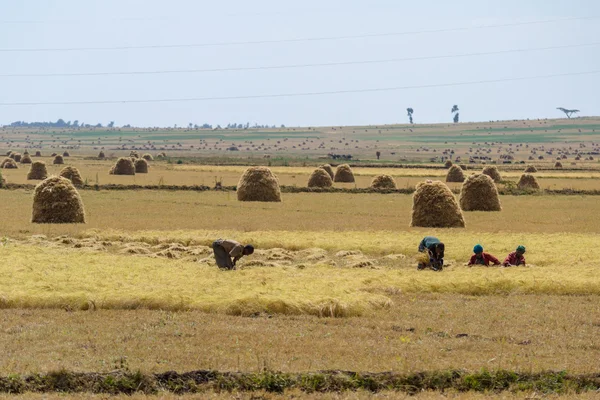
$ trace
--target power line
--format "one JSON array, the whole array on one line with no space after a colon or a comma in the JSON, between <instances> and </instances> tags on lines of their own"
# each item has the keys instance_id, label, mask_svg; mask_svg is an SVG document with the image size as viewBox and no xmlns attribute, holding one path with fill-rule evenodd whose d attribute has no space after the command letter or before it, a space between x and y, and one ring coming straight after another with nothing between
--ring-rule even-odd
<instances>
[{"instance_id":1,"label":"power line","mask_svg":"<svg viewBox=\"0 0 600 400\"><path fill-rule=\"evenodd\" d=\"M54 48L28 48L0 49L0 52L20 53L27 52L64 52L87 51L109 51L132 50L168 49L183 48L213 47L243 45L251 45L306 42L323 41L344 40L370 38L387 37L436 33L444 33L466 31L476 29L483 29L520 26L558 22L563 22L581 20L588 20L600 18L599 16L589 16L535 21L501 24L483 25L468 27L451 28L416 31L396 32L354 35L337 36L267 40L222 42L190 44L141 45L104 47L76 47Z\"/></svg>"},{"instance_id":2,"label":"power line","mask_svg":"<svg viewBox=\"0 0 600 400\"><path fill-rule=\"evenodd\" d=\"M0 78L21 78L44 77L72 77L95 76L142 75L175 74L218 72L269 70L324 67L354 65L377 64L428 60L470 57L516 53L522 53L534 51L538 51L598 46L600 42L593 42L595 43L575 44L530 48L469 53L458 54L399 58L376 60L348 61L323 63L294 64L269 66L243 67L234 67L199 69L163 70L147 71L95 72L57 73L34 73L0 74Z\"/></svg>"},{"instance_id":3,"label":"power line","mask_svg":"<svg viewBox=\"0 0 600 400\"><path fill-rule=\"evenodd\" d=\"M437 84L405 86L344 90L312 92L290 93L255 95L209 97L185 98L157 99L111 100L73 101L43 102L18 102L0 103L0 106L28 106L51 105L80 105L103 104L121 104L144 103L162 103L185 102L228 100L237 100L267 98L301 97L312 96L375 92L398 91L402 90L449 87L472 85L491 83L497 83L530 80L572 76L580 76L596 74L600 73L600 70L588 71L523 77L505 78L497 79Z\"/></svg>"}]
</instances>

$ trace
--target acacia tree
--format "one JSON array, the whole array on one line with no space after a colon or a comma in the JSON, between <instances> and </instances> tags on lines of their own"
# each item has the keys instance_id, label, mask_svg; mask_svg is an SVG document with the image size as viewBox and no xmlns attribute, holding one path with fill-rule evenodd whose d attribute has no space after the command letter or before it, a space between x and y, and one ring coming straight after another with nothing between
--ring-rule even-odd
<instances>
[{"instance_id":1,"label":"acacia tree","mask_svg":"<svg viewBox=\"0 0 600 400\"><path fill-rule=\"evenodd\" d=\"M459 109L457 105L453 105L451 112L451 113L455 114L454 115L453 119L454 123L458 123L459 121Z\"/></svg>"},{"instance_id":2,"label":"acacia tree","mask_svg":"<svg viewBox=\"0 0 600 400\"><path fill-rule=\"evenodd\" d=\"M556 109L560 110L566 114L569 119L571 118L571 115L576 113L580 112L580 110L572 109L566 109L562 107L559 107Z\"/></svg>"},{"instance_id":3,"label":"acacia tree","mask_svg":"<svg viewBox=\"0 0 600 400\"><path fill-rule=\"evenodd\" d=\"M410 124L413 124L413 119L412 115L414 112L413 108L407 108L407 114L409 118Z\"/></svg>"}]
</instances>

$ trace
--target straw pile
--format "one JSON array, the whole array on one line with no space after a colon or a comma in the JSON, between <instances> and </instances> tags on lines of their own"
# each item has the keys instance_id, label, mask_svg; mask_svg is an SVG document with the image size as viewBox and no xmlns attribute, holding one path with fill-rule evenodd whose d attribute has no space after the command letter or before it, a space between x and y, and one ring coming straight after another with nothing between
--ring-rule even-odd
<instances>
[{"instance_id":1,"label":"straw pile","mask_svg":"<svg viewBox=\"0 0 600 400\"><path fill-rule=\"evenodd\" d=\"M49 156L52 157L58 156L57 155L57 153L53 153Z\"/></svg>"},{"instance_id":2,"label":"straw pile","mask_svg":"<svg viewBox=\"0 0 600 400\"><path fill-rule=\"evenodd\" d=\"M486 166L482 171L483 174L490 176L491 179L495 182L501 182L502 180L501 176L498 170L495 166Z\"/></svg>"},{"instance_id":3,"label":"straw pile","mask_svg":"<svg viewBox=\"0 0 600 400\"><path fill-rule=\"evenodd\" d=\"M527 173L534 173L538 172L537 168L533 165L527 165L527 166L524 172Z\"/></svg>"},{"instance_id":4,"label":"straw pile","mask_svg":"<svg viewBox=\"0 0 600 400\"><path fill-rule=\"evenodd\" d=\"M428 181L419 183L413 196L413 203L411 223L410 226L417 227L452 228L465 227L465 221L456 199L448 187L443 183L439 181L432 182Z\"/></svg>"},{"instance_id":5,"label":"straw pile","mask_svg":"<svg viewBox=\"0 0 600 400\"><path fill-rule=\"evenodd\" d=\"M134 163L135 171L137 173L148 173L148 169L149 167L148 163L146 160L142 158L137 158Z\"/></svg>"},{"instance_id":6,"label":"straw pile","mask_svg":"<svg viewBox=\"0 0 600 400\"><path fill-rule=\"evenodd\" d=\"M325 164L318 167L324 169L330 176L330 177L333 181L334 177L334 172L330 164Z\"/></svg>"},{"instance_id":7,"label":"straw pile","mask_svg":"<svg viewBox=\"0 0 600 400\"><path fill-rule=\"evenodd\" d=\"M467 170L467 166L465 164L461 164L459 165L462 170L465 171Z\"/></svg>"},{"instance_id":8,"label":"straw pile","mask_svg":"<svg viewBox=\"0 0 600 400\"><path fill-rule=\"evenodd\" d=\"M308 183L308 187L327 188L332 186L333 182L331 177L325 169L321 168L316 168L313 172L310 177Z\"/></svg>"},{"instance_id":9,"label":"straw pile","mask_svg":"<svg viewBox=\"0 0 600 400\"><path fill-rule=\"evenodd\" d=\"M148 153L145 154L141 157L147 161L153 161L154 159L152 155Z\"/></svg>"},{"instance_id":10,"label":"straw pile","mask_svg":"<svg viewBox=\"0 0 600 400\"><path fill-rule=\"evenodd\" d=\"M18 167L17 163L12 159L10 158L5 158L0 165L0 168L9 169L17 169Z\"/></svg>"},{"instance_id":11,"label":"straw pile","mask_svg":"<svg viewBox=\"0 0 600 400\"><path fill-rule=\"evenodd\" d=\"M135 159L139 158L139 155L137 151L130 151L130 153L129 157L131 158L135 158Z\"/></svg>"},{"instance_id":12,"label":"straw pile","mask_svg":"<svg viewBox=\"0 0 600 400\"><path fill-rule=\"evenodd\" d=\"M557 161L554 166L556 168L563 168L563 166L561 162L559 161Z\"/></svg>"},{"instance_id":13,"label":"straw pile","mask_svg":"<svg viewBox=\"0 0 600 400\"><path fill-rule=\"evenodd\" d=\"M447 169L452 167L453 165L452 161L451 160L447 160L444 165L445 169L446 167Z\"/></svg>"},{"instance_id":14,"label":"straw pile","mask_svg":"<svg viewBox=\"0 0 600 400\"><path fill-rule=\"evenodd\" d=\"M237 186L237 197L239 201L281 202L281 196L278 178L273 174L269 168L265 167L249 167L242 175Z\"/></svg>"},{"instance_id":15,"label":"straw pile","mask_svg":"<svg viewBox=\"0 0 600 400\"><path fill-rule=\"evenodd\" d=\"M21 161L22 157L20 153L12 153L10 157L11 158L17 163Z\"/></svg>"},{"instance_id":16,"label":"straw pile","mask_svg":"<svg viewBox=\"0 0 600 400\"><path fill-rule=\"evenodd\" d=\"M29 180L43 180L47 178L48 176L46 166L44 162L42 161L36 161L34 162L33 162L28 173L27 178Z\"/></svg>"},{"instance_id":17,"label":"straw pile","mask_svg":"<svg viewBox=\"0 0 600 400\"><path fill-rule=\"evenodd\" d=\"M81 185L85 184L77 168L69 166L67 166L60 171L59 176L63 177L70 180L73 184L74 185Z\"/></svg>"},{"instance_id":18,"label":"straw pile","mask_svg":"<svg viewBox=\"0 0 600 400\"><path fill-rule=\"evenodd\" d=\"M37 185L34 192L32 222L35 223L85 223L85 213L82 201L80 195L72 184L68 179L61 177L50 177Z\"/></svg>"},{"instance_id":19,"label":"straw pile","mask_svg":"<svg viewBox=\"0 0 600 400\"><path fill-rule=\"evenodd\" d=\"M63 156L59 155L56 155L53 161L53 164L57 164L59 165L64 164L64 161Z\"/></svg>"},{"instance_id":20,"label":"straw pile","mask_svg":"<svg viewBox=\"0 0 600 400\"><path fill-rule=\"evenodd\" d=\"M10 157L10 156L13 152L9 150L8 152L7 150L6 156L9 157Z\"/></svg>"},{"instance_id":21,"label":"straw pile","mask_svg":"<svg viewBox=\"0 0 600 400\"><path fill-rule=\"evenodd\" d=\"M70 156L69 152L65 151L64 153L63 151L63 157L70 157Z\"/></svg>"},{"instance_id":22,"label":"straw pile","mask_svg":"<svg viewBox=\"0 0 600 400\"><path fill-rule=\"evenodd\" d=\"M355 182L354 176L352 171L349 165L347 164L342 164L337 167L334 178L334 182L348 183L352 183Z\"/></svg>"},{"instance_id":23,"label":"straw pile","mask_svg":"<svg viewBox=\"0 0 600 400\"><path fill-rule=\"evenodd\" d=\"M463 170L459 167L455 165L452 165L448 171L446 178L446 182L463 182L465 178L464 175Z\"/></svg>"},{"instance_id":24,"label":"straw pile","mask_svg":"<svg viewBox=\"0 0 600 400\"><path fill-rule=\"evenodd\" d=\"M99 160L100 159L104 159L105 157L105 153L102 151L100 151L98 155Z\"/></svg>"},{"instance_id":25,"label":"straw pile","mask_svg":"<svg viewBox=\"0 0 600 400\"><path fill-rule=\"evenodd\" d=\"M122 157L117 160L115 165L111 169L109 174L118 175L135 175L135 168L134 164L130 158Z\"/></svg>"},{"instance_id":26,"label":"straw pile","mask_svg":"<svg viewBox=\"0 0 600 400\"><path fill-rule=\"evenodd\" d=\"M24 154L22 158L21 159L21 164L31 164L32 162L32 160L29 154Z\"/></svg>"},{"instance_id":27,"label":"straw pile","mask_svg":"<svg viewBox=\"0 0 600 400\"><path fill-rule=\"evenodd\" d=\"M42 155L40 151L36 151L35 156L36 157L41 157Z\"/></svg>"},{"instance_id":28,"label":"straw pile","mask_svg":"<svg viewBox=\"0 0 600 400\"><path fill-rule=\"evenodd\" d=\"M384 175L379 175L374 177L371 183L371 188L374 189L395 189L397 188L396 183L392 176L383 174Z\"/></svg>"},{"instance_id":29,"label":"straw pile","mask_svg":"<svg viewBox=\"0 0 600 400\"><path fill-rule=\"evenodd\" d=\"M463 211L501 211L501 206L497 189L493 181L488 175L482 174L475 174L468 177L462 186L459 201L461 207Z\"/></svg>"},{"instance_id":30,"label":"straw pile","mask_svg":"<svg viewBox=\"0 0 600 400\"><path fill-rule=\"evenodd\" d=\"M523 174L520 178L517 184L517 188L524 190L531 189L536 190L540 189L540 187L534 175L528 174Z\"/></svg>"}]
</instances>

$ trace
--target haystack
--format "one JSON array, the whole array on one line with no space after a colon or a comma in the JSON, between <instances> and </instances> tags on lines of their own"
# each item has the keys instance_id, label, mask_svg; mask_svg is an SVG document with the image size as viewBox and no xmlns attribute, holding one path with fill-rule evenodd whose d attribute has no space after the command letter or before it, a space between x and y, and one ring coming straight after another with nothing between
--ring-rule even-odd
<instances>
[{"instance_id":1,"label":"haystack","mask_svg":"<svg viewBox=\"0 0 600 400\"><path fill-rule=\"evenodd\" d=\"M105 157L105 153L102 151L100 151L98 155L99 160L100 159L104 159Z\"/></svg>"},{"instance_id":2,"label":"haystack","mask_svg":"<svg viewBox=\"0 0 600 400\"><path fill-rule=\"evenodd\" d=\"M467 170L467 166L464 164L460 164L459 167L464 171L466 171Z\"/></svg>"},{"instance_id":3,"label":"haystack","mask_svg":"<svg viewBox=\"0 0 600 400\"><path fill-rule=\"evenodd\" d=\"M459 167L453 164L448 171L446 178L446 182L463 182L465 179L463 171L460 167Z\"/></svg>"},{"instance_id":4,"label":"haystack","mask_svg":"<svg viewBox=\"0 0 600 400\"><path fill-rule=\"evenodd\" d=\"M139 155L137 151L130 151L130 153L129 157L137 159L138 157L139 159Z\"/></svg>"},{"instance_id":5,"label":"haystack","mask_svg":"<svg viewBox=\"0 0 600 400\"><path fill-rule=\"evenodd\" d=\"M10 157L10 156L13 152L9 150L8 152L7 150L6 156L9 157Z\"/></svg>"},{"instance_id":6,"label":"haystack","mask_svg":"<svg viewBox=\"0 0 600 400\"><path fill-rule=\"evenodd\" d=\"M10 156L16 163L21 162L22 157L20 153L14 153Z\"/></svg>"},{"instance_id":7,"label":"haystack","mask_svg":"<svg viewBox=\"0 0 600 400\"><path fill-rule=\"evenodd\" d=\"M119 175L135 175L135 166L130 158L123 157L119 158L115 165L114 165L110 171L110 174Z\"/></svg>"},{"instance_id":8,"label":"haystack","mask_svg":"<svg viewBox=\"0 0 600 400\"><path fill-rule=\"evenodd\" d=\"M239 181L237 187L237 197L239 201L281 202L281 196L278 178L273 174L268 167L258 167L250 167L244 172Z\"/></svg>"},{"instance_id":9,"label":"haystack","mask_svg":"<svg viewBox=\"0 0 600 400\"><path fill-rule=\"evenodd\" d=\"M147 161L153 161L154 159L152 155L148 153L145 154L141 157Z\"/></svg>"},{"instance_id":10,"label":"haystack","mask_svg":"<svg viewBox=\"0 0 600 400\"><path fill-rule=\"evenodd\" d=\"M47 173L46 164L42 161L36 161L34 162L33 162L28 173L27 178L29 180L42 180L46 179L48 174Z\"/></svg>"},{"instance_id":11,"label":"haystack","mask_svg":"<svg viewBox=\"0 0 600 400\"><path fill-rule=\"evenodd\" d=\"M355 182L354 176L352 171L349 165L347 164L342 164L337 167L334 178L334 182L351 183Z\"/></svg>"},{"instance_id":12,"label":"haystack","mask_svg":"<svg viewBox=\"0 0 600 400\"><path fill-rule=\"evenodd\" d=\"M29 155L30 154L27 149L26 149L23 154L25 157L25 155Z\"/></svg>"},{"instance_id":13,"label":"haystack","mask_svg":"<svg viewBox=\"0 0 600 400\"><path fill-rule=\"evenodd\" d=\"M527 166L524 172L527 173L534 173L538 172L537 168L533 165L527 165Z\"/></svg>"},{"instance_id":14,"label":"haystack","mask_svg":"<svg viewBox=\"0 0 600 400\"><path fill-rule=\"evenodd\" d=\"M35 157L42 157L42 155L40 151L36 151L35 153Z\"/></svg>"},{"instance_id":15,"label":"haystack","mask_svg":"<svg viewBox=\"0 0 600 400\"><path fill-rule=\"evenodd\" d=\"M559 161L557 161L554 166L556 168L563 168L563 166L561 162Z\"/></svg>"},{"instance_id":16,"label":"haystack","mask_svg":"<svg viewBox=\"0 0 600 400\"><path fill-rule=\"evenodd\" d=\"M82 201L80 195L72 184L68 179L61 177L50 177L36 186L34 193L32 223L85 223L85 213Z\"/></svg>"},{"instance_id":17,"label":"haystack","mask_svg":"<svg viewBox=\"0 0 600 400\"><path fill-rule=\"evenodd\" d=\"M17 163L12 159L11 158L7 158L0 164L0 168L9 169L17 169L18 167Z\"/></svg>"},{"instance_id":18,"label":"haystack","mask_svg":"<svg viewBox=\"0 0 600 400\"><path fill-rule=\"evenodd\" d=\"M138 173L148 173L148 169L149 167L148 163L145 159L141 158L139 158L134 162L135 172Z\"/></svg>"},{"instance_id":19,"label":"haystack","mask_svg":"<svg viewBox=\"0 0 600 400\"><path fill-rule=\"evenodd\" d=\"M65 163L64 162L63 156L59 155L56 155L53 161L53 165L54 164L60 165Z\"/></svg>"},{"instance_id":20,"label":"haystack","mask_svg":"<svg viewBox=\"0 0 600 400\"><path fill-rule=\"evenodd\" d=\"M32 160L29 154L24 154L20 161L23 164L31 164L32 162Z\"/></svg>"},{"instance_id":21,"label":"haystack","mask_svg":"<svg viewBox=\"0 0 600 400\"><path fill-rule=\"evenodd\" d=\"M333 181L334 177L334 172L330 164L325 164L318 167L324 169L330 176Z\"/></svg>"},{"instance_id":22,"label":"haystack","mask_svg":"<svg viewBox=\"0 0 600 400\"><path fill-rule=\"evenodd\" d=\"M325 169L321 168L316 168L313 172L310 177L308 183L308 187L327 188L332 186L333 182L331 177Z\"/></svg>"},{"instance_id":23,"label":"haystack","mask_svg":"<svg viewBox=\"0 0 600 400\"><path fill-rule=\"evenodd\" d=\"M465 227L465 222L457 201L455 197L448 187L443 183L439 181L432 182L428 181L419 183L413 196L413 203L411 223L410 226L415 227L454 228Z\"/></svg>"},{"instance_id":24,"label":"haystack","mask_svg":"<svg viewBox=\"0 0 600 400\"><path fill-rule=\"evenodd\" d=\"M371 183L371 189L396 189L397 187L395 181L392 176L383 174L384 175L379 175L374 177Z\"/></svg>"},{"instance_id":25,"label":"haystack","mask_svg":"<svg viewBox=\"0 0 600 400\"><path fill-rule=\"evenodd\" d=\"M445 169L446 167L447 169L452 167L453 165L452 161L451 160L447 160L444 165Z\"/></svg>"},{"instance_id":26,"label":"haystack","mask_svg":"<svg viewBox=\"0 0 600 400\"><path fill-rule=\"evenodd\" d=\"M77 168L71 166L67 166L60 171L59 176L63 177L70 180L74 185L81 185L85 184Z\"/></svg>"},{"instance_id":27,"label":"haystack","mask_svg":"<svg viewBox=\"0 0 600 400\"><path fill-rule=\"evenodd\" d=\"M69 152L65 151L64 153L63 151L63 157L70 157L70 156Z\"/></svg>"},{"instance_id":28,"label":"haystack","mask_svg":"<svg viewBox=\"0 0 600 400\"><path fill-rule=\"evenodd\" d=\"M517 188L524 190L531 189L536 190L540 189L540 187L534 175L528 174L523 174L520 178L517 184Z\"/></svg>"},{"instance_id":29,"label":"haystack","mask_svg":"<svg viewBox=\"0 0 600 400\"><path fill-rule=\"evenodd\" d=\"M495 166L486 166L482 171L483 174L490 176L494 182L501 182L502 178L498 170Z\"/></svg>"},{"instance_id":30,"label":"haystack","mask_svg":"<svg viewBox=\"0 0 600 400\"><path fill-rule=\"evenodd\" d=\"M469 176L463 184L461 190L459 201L461 207L463 211L501 211L501 207L497 188L490 176L483 174L475 174Z\"/></svg>"},{"instance_id":31,"label":"haystack","mask_svg":"<svg viewBox=\"0 0 600 400\"><path fill-rule=\"evenodd\" d=\"M52 157L56 157L57 155L57 153L53 153L49 156Z\"/></svg>"}]
</instances>

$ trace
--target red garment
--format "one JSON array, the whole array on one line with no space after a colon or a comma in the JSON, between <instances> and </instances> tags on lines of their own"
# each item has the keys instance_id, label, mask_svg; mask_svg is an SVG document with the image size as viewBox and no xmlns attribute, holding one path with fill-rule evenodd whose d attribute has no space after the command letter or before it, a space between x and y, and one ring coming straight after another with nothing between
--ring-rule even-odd
<instances>
[{"instance_id":1,"label":"red garment","mask_svg":"<svg viewBox=\"0 0 600 400\"><path fill-rule=\"evenodd\" d=\"M492 255L488 253L483 252L482 254L483 260L483 265L487 266L489 266L491 262L494 265L499 265L500 263L498 259ZM482 265L478 263L477 255L473 254L468 264L469 265L475 265L477 264Z\"/></svg>"},{"instance_id":2,"label":"red garment","mask_svg":"<svg viewBox=\"0 0 600 400\"><path fill-rule=\"evenodd\" d=\"M517 266L524 265L526 264L525 259L523 255L519 255L515 252L511 252L506 258L504 261L504 265L512 265Z\"/></svg>"}]
</instances>

